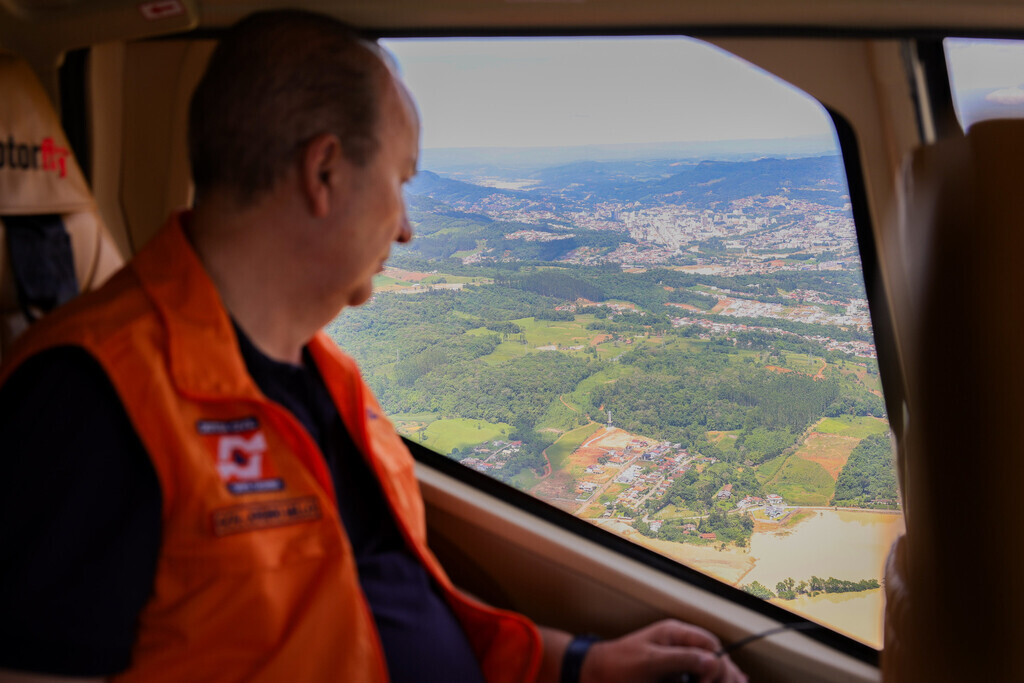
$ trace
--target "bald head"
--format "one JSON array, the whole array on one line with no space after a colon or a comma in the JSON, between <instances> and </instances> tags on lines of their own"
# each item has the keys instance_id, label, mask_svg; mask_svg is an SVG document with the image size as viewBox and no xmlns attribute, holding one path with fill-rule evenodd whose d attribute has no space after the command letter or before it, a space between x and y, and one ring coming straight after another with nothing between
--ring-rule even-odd
<instances>
[{"instance_id":1,"label":"bald head","mask_svg":"<svg viewBox=\"0 0 1024 683\"><path fill-rule=\"evenodd\" d=\"M340 139L344 155L354 164L364 167L380 147L376 134L382 87L392 79L376 45L362 39L346 26L328 17L293 10L255 14L236 24L220 42L192 99L189 114L189 149L197 203L214 190L228 193L241 206L247 205L274 186L310 140L323 133L332 133Z\"/></svg>"}]
</instances>

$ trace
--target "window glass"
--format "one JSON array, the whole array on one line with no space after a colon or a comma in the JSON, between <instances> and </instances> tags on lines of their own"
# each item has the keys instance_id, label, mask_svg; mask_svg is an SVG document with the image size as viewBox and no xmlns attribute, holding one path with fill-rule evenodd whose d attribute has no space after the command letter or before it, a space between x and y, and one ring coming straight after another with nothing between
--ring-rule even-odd
<instances>
[{"instance_id":1,"label":"window glass","mask_svg":"<svg viewBox=\"0 0 1024 683\"><path fill-rule=\"evenodd\" d=\"M875 350L844 168L830 119L816 100L706 43L684 38L387 40L422 111L422 170L406 189L417 238L394 252L369 304L342 312L328 332L355 357L401 434L628 539L872 645L881 646L882 568L888 547L903 528Z\"/></svg>"},{"instance_id":2,"label":"window glass","mask_svg":"<svg viewBox=\"0 0 1024 683\"><path fill-rule=\"evenodd\" d=\"M989 40L948 38L944 42L954 107L962 128L966 130L975 122L990 119L1024 117L1024 42L1016 40Z\"/></svg>"}]
</instances>

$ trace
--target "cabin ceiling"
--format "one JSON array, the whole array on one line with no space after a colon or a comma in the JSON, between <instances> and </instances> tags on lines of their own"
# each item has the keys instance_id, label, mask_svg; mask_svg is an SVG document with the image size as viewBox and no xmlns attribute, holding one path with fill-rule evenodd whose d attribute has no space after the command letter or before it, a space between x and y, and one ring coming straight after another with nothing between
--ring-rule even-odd
<instances>
[{"instance_id":1,"label":"cabin ceiling","mask_svg":"<svg viewBox=\"0 0 1024 683\"><path fill-rule=\"evenodd\" d=\"M314 0L286 4L331 14L364 29L384 33L431 32L606 31L666 30L775 32L807 29L819 34L835 31L954 31L976 33L1024 33L1024 3L1012 0L735 0ZM196 27L215 28L227 25L252 12L286 3L251 0L0 0L0 46L31 55L58 55L66 50L116 39L133 39L185 31Z\"/></svg>"}]
</instances>

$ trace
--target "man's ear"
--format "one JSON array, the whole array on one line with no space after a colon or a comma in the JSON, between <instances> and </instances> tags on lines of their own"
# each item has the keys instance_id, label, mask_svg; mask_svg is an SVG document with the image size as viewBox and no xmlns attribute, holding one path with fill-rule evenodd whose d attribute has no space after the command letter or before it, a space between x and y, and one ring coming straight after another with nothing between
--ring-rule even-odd
<instances>
[{"instance_id":1,"label":"man's ear","mask_svg":"<svg viewBox=\"0 0 1024 683\"><path fill-rule=\"evenodd\" d=\"M300 185L309 210L315 217L322 218L329 213L332 201L337 201L339 191L343 188L348 167L345 161L340 141L336 135L329 133L324 133L315 137L305 145L300 158Z\"/></svg>"}]
</instances>

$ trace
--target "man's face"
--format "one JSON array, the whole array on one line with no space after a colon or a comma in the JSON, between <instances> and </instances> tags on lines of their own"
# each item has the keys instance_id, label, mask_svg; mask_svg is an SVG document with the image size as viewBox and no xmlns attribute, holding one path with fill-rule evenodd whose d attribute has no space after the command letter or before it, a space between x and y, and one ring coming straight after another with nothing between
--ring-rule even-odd
<instances>
[{"instance_id":1,"label":"man's face","mask_svg":"<svg viewBox=\"0 0 1024 683\"><path fill-rule=\"evenodd\" d=\"M375 154L365 167L353 167L352 181L348 187L349 197L341 211L339 238L332 253L338 257L337 273L344 298L343 305L352 306L364 303L372 295L372 277L382 270L394 242L408 242L412 237L403 196L403 187L416 173L419 137L419 125L414 106L404 87L391 76L382 88L379 119L376 132L379 145Z\"/></svg>"}]
</instances>

